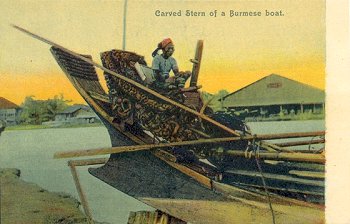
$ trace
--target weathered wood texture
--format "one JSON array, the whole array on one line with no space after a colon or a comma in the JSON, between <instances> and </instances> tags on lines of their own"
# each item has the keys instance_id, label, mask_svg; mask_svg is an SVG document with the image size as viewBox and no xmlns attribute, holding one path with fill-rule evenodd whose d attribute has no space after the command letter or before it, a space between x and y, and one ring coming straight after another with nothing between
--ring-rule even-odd
<instances>
[{"instance_id":1,"label":"weathered wood texture","mask_svg":"<svg viewBox=\"0 0 350 224\"><path fill-rule=\"evenodd\" d=\"M233 156L251 158L255 158L255 157L263 159L276 160L289 161L304 162L317 163L324 164L326 159L324 155L320 154L306 153L299 153L275 152L277 153L271 152L262 152L254 154L254 153L250 154L243 151L235 150L229 150L224 153L229 156Z\"/></svg>"},{"instance_id":2,"label":"weathered wood texture","mask_svg":"<svg viewBox=\"0 0 350 224\"><path fill-rule=\"evenodd\" d=\"M191 61L193 64L192 72L192 76L190 82L190 86L192 87L197 86L197 84L199 73L202 56L203 46L203 40L198 40L196 50L195 56L194 60L191 60Z\"/></svg>"},{"instance_id":3,"label":"weathered wood texture","mask_svg":"<svg viewBox=\"0 0 350 224\"><path fill-rule=\"evenodd\" d=\"M151 212L153 211L139 211L137 212L130 212L128 222L128 224L186 224L186 222L159 211Z\"/></svg>"},{"instance_id":4,"label":"weathered wood texture","mask_svg":"<svg viewBox=\"0 0 350 224\"><path fill-rule=\"evenodd\" d=\"M80 183L78 174L74 165L70 162L68 162L68 164L70 168L75 185L79 195L81 202L82 203L84 212L87 217L87 220L88 224L94 224L94 222L92 218L92 214L86 198L86 196L84 192Z\"/></svg>"},{"instance_id":5,"label":"weathered wood texture","mask_svg":"<svg viewBox=\"0 0 350 224\"><path fill-rule=\"evenodd\" d=\"M165 212L173 215L194 224L230 224L234 223L265 224L271 224L272 220L269 208L266 200L259 202L236 197L231 201L213 201L185 200L153 199L155 198L144 199L143 201L154 207L166 208ZM297 224L295 223L321 224L325 223L325 218L324 209L300 205L296 205L288 203L277 203L273 201L273 208L275 212L276 222L278 224Z\"/></svg>"}]
</instances>

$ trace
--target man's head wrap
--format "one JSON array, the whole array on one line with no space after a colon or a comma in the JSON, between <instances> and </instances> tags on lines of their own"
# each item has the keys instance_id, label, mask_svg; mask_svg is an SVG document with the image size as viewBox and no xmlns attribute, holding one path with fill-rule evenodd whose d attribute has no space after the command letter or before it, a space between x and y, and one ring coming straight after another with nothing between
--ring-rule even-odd
<instances>
[{"instance_id":1,"label":"man's head wrap","mask_svg":"<svg viewBox=\"0 0 350 224\"><path fill-rule=\"evenodd\" d=\"M155 57L156 56L158 51L162 49L165 49L166 46L170 44L173 44L172 40L169 38L167 38L165 39L159 43L158 44L157 48L152 52L152 57Z\"/></svg>"}]
</instances>

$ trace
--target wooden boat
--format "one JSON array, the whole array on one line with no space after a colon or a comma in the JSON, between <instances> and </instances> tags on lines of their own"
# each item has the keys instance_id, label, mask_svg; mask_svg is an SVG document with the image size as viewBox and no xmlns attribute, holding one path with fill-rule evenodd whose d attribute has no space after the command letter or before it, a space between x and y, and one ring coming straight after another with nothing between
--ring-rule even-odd
<instances>
[{"instance_id":1,"label":"wooden boat","mask_svg":"<svg viewBox=\"0 0 350 224\"><path fill-rule=\"evenodd\" d=\"M91 56L78 54L18 27L16 28L52 45L51 51L54 57L75 88L101 119L108 131L113 148L59 153L56 157L69 157L110 154L110 158L104 166L88 170L91 174L121 191L150 204L156 199L171 199L217 201L225 201L232 192L259 200L259 195L267 191L311 202L324 203L324 154L319 152L299 152L265 141L271 139L278 139L323 136L325 132L279 134L269 135L252 135L245 124L229 115L217 114L206 108L200 97L197 84L201 55L202 41L198 42L190 88L165 92L156 89L143 80L138 71L139 67L148 69L143 57L132 52L117 50L108 51L101 54L102 66L92 61ZM109 92L106 93L99 82L95 67L103 69ZM284 145L298 145L302 142L292 142ZM240 190L237 187L250 190Z\"/></svg>"},{"instance_id":2,"label":"wooden boat","mask_svg":"<svg viewBox=\"0 0 350 224\"><path fill-rule=\"evenodd\" d=\"M246 125L242 122L231 117L215 114L206 115L200 112L203 108L198 88L194 88L188 92L177 90L159 94L163 90L149 89L142 81L135 68L135 63L146 65L143 57L131 52L114 50L102 53L101 56L104 67L134 81L133 83L115 76L105 71L105 76L109 90L109 94L105 93L99 83L94 67L57 48L53 47L51 50L56 60L80 93L103 120L111 136L112 146L145 144L158 146L159 143L171 143L193 141L197 143L189 146L182 145L169 148L165 151L170 154L174 160L202 173L210 178L251 190L262 189L261 176L256 166L256 161L246 159L247 156L238 157L230 156L231 151L247 154L257 150L250 146L253 144L243 137L252 137ZM323 202L324 182L322 176L324 165L305 165L295 162L281 161L277 164L261 162L262 170L267 173L265 177L268 190L285 195L316 202ZM110 178L113 171L100 168L101 174L97 169L91 173L113 185L114 182L122 183L127 180ZM224 142L217 142L202 144L202 140L208 140L224 138L228 138L233 135L239 136L240 140ZM260 143L259 155L271 153L271 149ZM177 96L184 94L192 96L191 100L186 101ZM237 121L233 124L228 122L223 127L222 123L217 124L218 121ZM214 166L208 165L198 158L209 160ZM125 164L125 173L130 172L131 167ZM141 163L148 160L143 156L137 162ZM112 155L111 158L118 158L120 163L120 155L116 156ZM137 151L133 157L137 157L141 154ZM126 164L134 164L129 160ZM144 89L139 87L144 84Z\"/></svg>"}]
</instances>

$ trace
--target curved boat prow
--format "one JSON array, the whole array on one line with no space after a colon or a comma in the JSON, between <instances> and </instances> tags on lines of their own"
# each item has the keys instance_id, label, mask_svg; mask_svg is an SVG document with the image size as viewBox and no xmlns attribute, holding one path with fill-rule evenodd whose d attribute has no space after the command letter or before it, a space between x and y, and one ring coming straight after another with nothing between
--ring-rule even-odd
<instances>
[{"instance_id":1,"label":"curved boat prow","mask_svg":"<svg viewBox=\"0 0 350 224\"><path fill-rule=\"evenodd\" d=\"M101 56L103 66L95 63L89 55L80 55L63 47L19 27L15 28L51 45L51 51L54 57L72 84L100 118L108 130L111 140L112 146L146 145L162 143L178 143L196 141L191 147L168 147L164 151L169 154L163 157L156 154L159 150L136 152L123 152L119 154L112 154L107 164L97 169L89 169L91 174L124 192L138 198L143 197L161 197L189 199L193 200L200 199L211 200L220 198L212 188L213 179L221 175L222 182L234 185L237 181L237 177L242 176L242 181L251 181L246 185L250 188L261 188L260 177L256 170L255 160L250 160L251 156L263 160L262 156L272 159L281 160L281 153L288 154L290 150L271 143L264 142L267 138L259 138L250 134L244 123L230 117L226 121L226 114L208 114L204 111L197 85L197 80L201 55L201 48L196 53L189 92L176 89L172 94L163 93L143 82L134 64L146 66L143 56L128 51L114 50L103 52ZM324 180L304 176L302 182L300 177L289 177L292 175L303 174L304 168L298 164L289 163L287 158L281 165L262 164L264 170L271 171L272 175L265 177L273 180L268 182L272 190L283 191L288 184L295 185L297 189L292 189L298 196L318 190L316 196L324 197ZM95 67L102 69L109 89L107 94L99 82ZM199 158L207 158L214 165L209 168L205 164L201 163ZM234 137L238 139L218 142L212 141L219 138L225 139ZM303 162L312 162L306 153ZM290 153L289 159L293 159L299 153ZM318 174L324 172L324 165L320 166ZM203 174L198 180L194 181L192 177L199 177L198 173ZM178 158L186 155L183 164ZM185 164L188 158L193 159L191 164ZM206 140L213 140L209 143L203 144ZM195 103L191 105L192 95ZM301 133L301 137L305 137L305 133ZM210 176L210 171L216 175ZM203 42L199 42L199 49ZM322 156L320 162L325 161ZM148 185L146 190L143 185ZM309 191L308 185L312 186Z\"/></svg>"}]
</instances>

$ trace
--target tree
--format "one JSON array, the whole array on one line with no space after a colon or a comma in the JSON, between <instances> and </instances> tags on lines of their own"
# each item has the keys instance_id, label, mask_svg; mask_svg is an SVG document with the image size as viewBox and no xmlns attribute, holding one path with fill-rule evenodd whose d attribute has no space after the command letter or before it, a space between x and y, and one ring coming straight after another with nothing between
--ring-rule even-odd
<instances>
[{"instance_id":1,"label":"tree","mask_svg":"<svg viewBox=\"0 0 350 224\"><path fill-rule=\"evenodd\" d=\"M53 121L57 113L61 112L68 107L68 102L71 102L69 101L64 99L63 95L61 94L60 96L56 96L55 95L53 99L43 100L37 100L36 101L35 96L27 96L21 106L22 110L20 118L21 123L30 124L41 124L42 122L49 121Z\"/></svg>"},{"instance_id":2,"label":"tree","mask_svg":"<svg viewBox=\"0 0 350 224\"><path fill-rule=\"evenodd\" d=\"M223 90L218 91L218 94L217 95L220 101L220 107L222 111L224 108L224 99L222 99L230 93L228 91L223 89Z\"/></svg>"},{"instance_id":3,"label":"tree","mask_svg":"<svg viewBox=\"0 0 350 224\"><path fill-rule=\"evenodd\" d=\"M215 111L224 109L223 108L220 99L221 99L225 96L229 94L229 92L228 91L223 89L224 90L220 90L215 94L208 93L203 91L202 94L202 98L205 104L208 103L208 105L207 106L213 109Z\"/></svg>"},{"instance_id":4,"label":"tree","mask_svg":"<svg viewBox=\"0 0 350 224\"><path fill-rule=\"evenodd\" d=\"M55 117L57 113L64 111L68 106L67 102L72 102L68 100L65 100L62 93L60 96L55 95L53 99L48 99L47 102L47 112L46 116L48 120L54 120Z\"/></svg>"}]
</instances>

